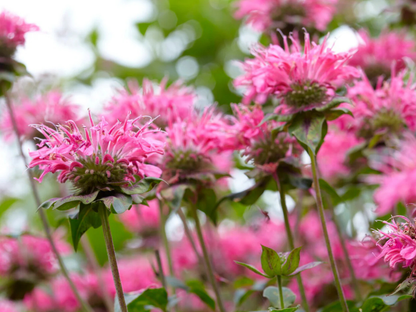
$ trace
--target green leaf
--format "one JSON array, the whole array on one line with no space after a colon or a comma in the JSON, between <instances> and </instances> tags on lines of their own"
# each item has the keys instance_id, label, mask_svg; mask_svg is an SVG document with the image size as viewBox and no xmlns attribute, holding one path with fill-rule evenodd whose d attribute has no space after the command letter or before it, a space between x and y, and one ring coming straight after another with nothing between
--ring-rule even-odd
<instances>
[{"instance_id":1,"label":"green leaf","mask_svg":"<svg viewBox=\"0 0 416 312\"><path fill-rule=\"evenodd\" d=\"M230 194L222 198L216 205L218 206L223 202L226 200L230 200L232 201L242 203L240 204L248 206L252 205L257 202L257 201L266 189L269 179L267 178L261 180L251 187L246 190L239 192Z\"/></svg>"},{"instance_id":2,"label":"green leaf","mask_svg":"<svg viewBox=\"0 0 416 312\"><path fill-rule=\"evenodd\" d=\"M342 202L342 200L341 198L336 191L332 187L329 183L322 179L319 179L319 185L322 191L324 191L331 199L333 207L337 206L338 204Z\"/></svg>"},{"instance_id":3,"label":"green leaf","mask_svg":"<svg viewBox=\"0 0 416 312\"><path fill-rule=\"evenodd\" d=\"M142 194L150 191L157 185L162 181L166 183L164 180L157 178L151 177L147 177L142 179L137 183L130 187L120 187L121 191L125 194L129 195L138 194Z\"/></svg>"},{"instance_id":4,"label":"green leaf","mask_svg":"<svg viewBox=\"0 0 416 312\"><path fill-rule=\"evenodd\" d=\"M315 156L316 155L324 141L327 131L327 124L326 119L324 115L316 114L307 117L302 114L295 118L294 122L289 126L289 133L296 137L299 143L307 152L309 147Z\"/></svg>"},{"instance_id":5,"label":"green leaf","mask_svg":"<svg viewBox=\"0 0 416 312\"><path fill-rule=\"evenodd\" d=\"M255 281L252 279L245 276L244 276L235 280L233 284L233 287L236 288L248 287L254 285Z\"/></svg>"},{"instance_id":6,"label":"green leaf","mask_svg":"<svg viewBox=\"0 0 416 312\"><path fill-rule=\"evenodd\" d=\"M292 120L294 116L295 115L282 115L273 113L271 114L266 115L258 126L260 126L265 123L271 120L274 120L280 122L288 122Z\"/></svg>"},{"instance_id":7,"label":"green leaf","mask_svg":"<svg viewBox=\"0 0 416 312\"><path fill-rule=\"evenodd\" d=\"M270 248L266 247L262 245L261 263L263 271L268 275L271 276L275 276L282 275L281 259L277 252Z\"/></svg>"},{"instance_id":8,"label":"green leaf","mask_svg":"<svg viewBox=\"0 0 416 312\"><path fill-rule=\"evenodd\" d=\"M303 265L299 267L294 271L290 274L287 276L293 276L305 270L310 269L319 265L323 263L324 262L316 261L318 262L313 262Z\"/></svg>"},{"instance_id":9,"label":"green leaf","mask_svg":"<svg viewBox=\"0 0 416 312\"><path fill-rule=\"evenodd\" d=\"M338 312L343 311L343 309L341 304L338 300L337 302L332 303L327 306L323 308L321 312ZM355 307L355 303L352 301L347 300L347 305L349 309L349 312L359 312L359 309Z\"/></svg>"},{"instance_id":10,"label":"green leaf","mask_svg":"<svg viewBox=\"0 0 416 312\"><path fill-rule=\"evenodd\" d=\"M84 195L72 195L61 198L60 198L53 203L52 208L54 209L63 210L67 210L76 207L80 202L85 205L87 205L93 202L96 198L99 192L100 191L96 191L96 192L90 194Z\"/></svg>"},{"instance_id":11,"label":"green leaf","mask_svg":"<svg viewBox=\"0 0 416 312\"><path fill-rule=\"evenodd\" d=\"M302 247L297 247L299 248L296 248L291 251L282 267L282 275L286 276L291 274L299 267L300 257L300 252Z\"/></svg>"},{"instance_id":12,"label":"green leaf","mask_svg":"<svg viewBox=\"0 0 416 312\"><path fill-rule=\"evenodd\" d=\"M217 205L216 194L214 190L210 188L203 188L198 194L198 203L197 208L205 213L207 216L213 223L215 226L217 223Z\"/></svg>"},{"instance_id":13,"label":"green leaf","mask_svg":"<svg viewBox=\"0 0 416 312\"><path fill-rule=\"evenodd\" d=\"M351 111L346 108L335 108L337 109L332 109L326 112L325 114L326 118L328 121L332 121L338 118L343 115L349 115L352 117L354 117Z\"/></svg>"},{"instance_id":14,"label":"green leaf","mask_svg":"<svg viewBox=\"0 0 416 312\"><path fill-rule=\"evenodd\" d=\"M385 311L385 308L389 306L393 306L398 302L403 300L412 298L412 296L408 295L396 296L398 295L385 295L381 296L377 296L371 297L366 299L360 310L363 312L378 312Z\"/></svg>"},{"instance_id":15,"label":"green leaf","mask_svg":"<svg viewBox=\"0 0 416 312\"><path fill-rule=\"evenodd\" d=\"M99 203L95 203L84 205L82 202L80 205L79 211L75 217L69 218L73 244L76 252L78 245L79 241L82 236L91 226L97 228L101 226L101 220L98 212L93 209L95 205L99 205L102 203L98 202Z\"/></svg>"},{"instance_id":16,"label":"green leaf","mask_svg":"<svg viewBox=\"0 0 416 312\"><path fill-rule=\"evenodd\" d=\"M282 309L280 302L280 297L279 288L274 286L268 286L263 292L263 297L267 298L270 302L273 307L277 308ZM296 300L296 296L289 288L283 287L282 286L283 299L285 307L289 307L294 304L295 300Z\"/></svg>"},{"instance_id":17,"label":"green leaf","mask_svg":"<svg viewBox=\"0 0 416 312\"><path fill-rule=\"evenodd\" d=\"M205 289L204 285L201 281L197 280L191 280L186 282L186 284L189 288L188 292L196 295L209 307L213 310L215 310L215 305L216 307L215 300L210 296L209 296Z\"/></svg>"},{"instance_id":18,"label":"green leaf","mask_svg":"<svg viewBox=\"0 0 416 312\"><path fill-rule=\"evenodd\" d=\"M44 209L48 209L52 207L55 202L59 199L61 198L52 198L42 203L38 208L38 210L42 208Z\"/></svg>"},{"instance_id":19,"label":"green leaf","mask_svg":"<svg viewBox=\"0 0 416 312\"><path fill-rule=\"evenodd\" d=\"M312 186L312 179L303 177L298 175L292 174L288 174L288 180L290 184L291 185L298 189L307 190L311 188Z\"/></svg>"},{"instance_id":20,"label":"green leaf","mask_svg":"<svg viewBox=\"0 0 416 312\"><path fill-rule=\"evenodd\" d=\"M147 289L141 293L137 295L135 299L128 303L127 307L129 312L136 312L148 311L143 307L150 306L161 309L162 311L166 311L167 306L168 302L168 296L166 290L163 288L154 288L152 289Z\"/></svg>"},{"instance_id":21,"label":"green leaf","mask_svg":"<svg viewBox=\"0 0 416 312\"><path fill-rule=\"evenodd\" d=\"M293 312L298 310L299 308L299 306L296 306L296 307L281 309L271 308L270 307L268 311L271 312L271 311L286 312Z\"/></svg>"},{"instance_id":22,"label":"green leaf","mask_svg":"<svg viewBox=\"0 0 416 312\"><path fill-rule=\"evenodd\" d=\"M235 293L234 294L234 298L233 300L237 307L241 306L252 294L256 292L255 290L249 289L237 289Z\"/></svg>"},{"instance_id":23,"label":"green leaf","mask_svg":"<svg viewBox=\"0 0 416 312\"><path fill-rule=\"evenodd\" d=\"M103 202L107 209L116 214L120 214L130 209L133 203L131 196L127 196L123 194L117 194L114 196L110 196L102 198L99 200Z\"/></svg>"},{"instance_id":24,"label":"green leaf","mask_svg":"<svg viewBox=\"0 0 416 312\"><path fill-rule=\"evenodd\" d=\"M257 274L262 276L264 277L271 278L274 276L270 276L261 272L256 268L253 266L249 264L244 263L237 261L233 261L237 264L245 267Z\"/></svg>"},{"instance_id":25,"label":"green leaf","mask_svg":"<svg viewBox=\"0 0 416 312\"><path fill-rule=\"evenodd\" d=\"M323 112L340 105L340 104L345 103L351 103L350 99L345 97L337 97L333 99L331 99L333 100L324 106L316 109L316 111Z\"/></svg>"}]
</instances>

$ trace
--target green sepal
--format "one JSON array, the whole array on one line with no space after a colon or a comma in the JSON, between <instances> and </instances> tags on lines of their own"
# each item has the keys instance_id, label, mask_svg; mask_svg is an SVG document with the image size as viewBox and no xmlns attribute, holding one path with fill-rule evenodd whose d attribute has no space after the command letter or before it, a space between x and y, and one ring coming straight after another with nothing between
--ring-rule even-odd
<instances>
[{"instance_id":1,"label":"green sepal","mask_svg":"<svg viewBox=\"0 0 416 312\"><path fill-rule=\"evenodd\" d=\"M69 218L72 239L75 251L77 250L78 245L79 241L84 233L92 226L93 228L97 228L101 226L101 219L99 214L97 211L98 207L93 207L95 206L102 205L101 201L96 203L93 203L85 205L82 203L80 204L79 211L75 216Z\"/></svg>"},{"instance_id":2,"label":"green sepal","mask_svg":"<svg viewBox=\"0 0 416 312\"><path fill-rule=\"evenodd\" d=\"M265 288L263 292L263 297L267 298L268 299L270 303L274 308L283 309L284 307L281 307L280 298L279 288L274 286L270 286L266 288ZM286 287L282 287L284 306L289 307L293 305L296 299L296 295L288 288Z\"/></svg>"},{"instance_id":3,"label":"green sepal","mask_svg":"<svg viewBox=\"0 0 416 312\"><path fill-rule=\"evenodd\" d=\"M277 252L270 248L261 245L262 249L261 260L261 265L264 272L269 276L278 276L282 275L282 266L281 259Z\"/></svg>"},{"instance_id":4,"label":"green sepal","mask_svg":"<svg viewBox=\"0 0 416 312\"><path fill-rule=\"evenodd\" d=\"M283 265L281 271L282 275L287 276L291 274L299 267L300 257L300 252L302 247L299 247L292 250L287 257L286 260Z\"/></svg>"}]
</instances>

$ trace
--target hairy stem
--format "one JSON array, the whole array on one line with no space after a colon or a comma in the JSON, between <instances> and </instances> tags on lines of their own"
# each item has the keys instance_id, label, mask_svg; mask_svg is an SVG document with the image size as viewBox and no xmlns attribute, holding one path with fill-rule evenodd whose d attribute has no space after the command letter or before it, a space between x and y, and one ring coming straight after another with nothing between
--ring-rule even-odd
<instances>
[{"instance_id":1,"label":"hairy stem","mask_svg":"<svg viewBox=\"0 0 416 312\"><path fill-rule=\"evenodd\" d=\"M61 272L68 283L71 289L75 295L78 301L81 305L83 310L87 312L92 312L91 308L80 295L72 280L71 279L62 259L61 255L59 253L55 243L54 243L50 227L45 213L42 209L38 209L39 216L47 238L51 246L53 252L58 262ZM20 132L19 132L12 104L10 99L4 87L3 88L3 93L5 97L6 104L10 117L15 134L17 138L19 153L23 161L26 168L28 167L28 163L25 156L20 138ZM41 205L40 197L35 184L33 175L30 169L26 170L29 179L30 185L37 207Z\"/></svg>"},{"instance_id":2,"label":"hairy stem","mask_svg":"<svg viewBox=\"0 0 416 312\"><path fill-rule=\"evenodd\" d=\"M206 267L208 271L208 276L210 283L212 286L214 290L216 296L218 307L220 311L221 312L225 312L220 292L213 271L207 248L205 243L204 240L200 223L196 207L192 207L191 210L192 211L196 227L198 237L201 248L203 252L203 257L205 264Z\"/></svg>"},{"instance_id":3,"label":"hairy stem","mask_svg":"<svg viewBox=\"0 0 416 312\"><path fill-rule=\"evenodd\" d=\"M289 221L289 215L286 203L284 185L280 181L276 173L274 172L273 177L275 180L279 192L281 205L284 217L285 226L290 250L295 249L293 236L291 229ZM306 296L301 274L297 274L296 277L302 301L302 305L306 312L310 311Z\"/></svg>"},{"instance_id":4,"label":"hairy stem","mask_svg":"<svg viewBox=\"0 0 416 312\"><path fill-rule=\"evenodd\" d=\"M126 304L122 286L116 258L110 226L108 218L107 208L103 204L98 208L101 219L103 231L109 262L111 269L116 290L117 296L120 306L121 312L128 312Z\"/></svg>"},{"instance_id":5,"label":"hairy stem","mask_svg":"<svg viewBox=\"0 0 416 312\"><path fill-rule=\"evenodd\" d=\"M341 304L343 312L349 312L349 311L343 291L341 284L339 275L332 249L327 228L325 217L323 204L320 186L316 161L316 156L309 147L308 149L308 153L311 159L312 170L313 176L313 182L316 194L316 200L319 214L321 222L322 228L329 257L337 291Z\"/></svg>"},{"instance_id":6,"label":"hairy stem","mask_svg":"<svg viewBox=\"0 0 416 312\"><path fill-rule=\"evenodd\" d=\"M279 290L280 300L281 309L284 309L285 307L283 293L282 283L282 279L280 275L278 275L277 278L278 286Z\"/></svg>"}]
</instances>

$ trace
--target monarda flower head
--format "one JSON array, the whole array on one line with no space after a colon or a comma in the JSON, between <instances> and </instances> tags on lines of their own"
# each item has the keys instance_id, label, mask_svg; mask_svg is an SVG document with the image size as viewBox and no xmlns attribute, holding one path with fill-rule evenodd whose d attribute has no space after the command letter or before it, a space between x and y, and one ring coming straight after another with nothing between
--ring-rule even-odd
<instances>
[{"instance_id":1,"label":"monarda flower head","mask_svg":"<svg viewBox=\"0 0 416 312\"><path fill-rule=\"evenodd\" d=\"M186 122L182 121L173 124L166 129L167 139L166 153L162 161L162 166L167 179L172 183L182 180L198 178L206 175L210 176L215 173L224 172L228 173L231 163L231 151L235 149L236 141L236 128L231 120L215 112L213 108L208 108L201 114L194 113L194 117Z\"/></svg>"},{"instance_id":2,"label":"monarda flower head","mask_svg":"<svg viewBox=\"0 0 416 312\"><path fill-rule=\"evenodd\" d=\"M16 109L18 112L15 117L20 136L24 139L29 140L34 139L38 133L34 128L29 126L33 124L48 123L56 124L64 122L68 120L77 120L78 116L79 106L74 104L69 100L64 98L60 92L56 91L51 91L43 95L39 96L32 100L28 98L21 99L17 105L16 103ZM9 114L5 112L0 121L0 128L3 132L6 138L9 139L14 136L13 125Z\"/></svg>"},{"instance_id":3,"label":"monarda flower head","mask_svg":"<svg viewBox=\"0 0 416 312\"><path fill-rule=\"evenodd\" d=\"M296 139L285 132L278 133L274 139L272 132L278 126L278 122L272 120L262 123L265 116L263 111L260 106L250 107L243 105L233 105L234 112L238 120L237 124L238 130L237 136L240 140L243 151L242 156L245 156L247 162L253 162L257 167L261 168L271 174L276 172L277 167L281 161L291 159L291 163L298 161L300 165L300 154L303 152L301 146L297 143Z\"/></svg>"},{"instance_id":4,"label":"monarda flower head","mask_svg":"<svg viewBox=\"0 0 416 312\"><path fill-rule=\"evenodd\" d=\"M112 191L118 186L126 186L137 181L137 176L140 180L146 177L157 177L161 176L161 170L153 165L146 164L146 159L153 154L163 154L164 142L155 140L153 134L159 130L151 128L151 121L142 126L136 124L141 117L131 120L125 119L123 123L118 122L110 126L103 117L100 123L95 125L90 115L91 126L81 133L74 121L68 121L66 126L59 125L54 129L44 125L37 125L33 126L45 137L38 145L39 149L30 153L32 160L29 165L29 169L38 166L43 172L37 180L41 182L44 176L48 173L60 172L57 179L61 184L69 180L80 194L88 194L97 191Z\"/></svg>"},{"instance_id":5,"label":"monarda flower head","mask_svg":"<svg viewBox=\"0 0 416 312\"><path fill-rule=\"evenodd\" d=\"M252 25L256 30L263 31L275 31L276 28L285 29L287 25L306 27L310 28L314 28L320 31L324 31L329 22L331 21L335 12L338 0L261 0L257 1L245 0L238 0L237 5L238 9L235 14L236 18L241 19L247 17L246 22Z\"/></svg>"},{"instance_id":6,"label":"monarda flower head","mask_svg":"<svg viewBox=\"0 0 416 312\"><path fill-rule=\"evenodd\" d=\"M412 74L407 81L404 80L405 72L402 72L396 75L393 69L390 81L380 81L374 89L369 80L365 77L353 86L348 88L348 96L352 101L354 105L348 106L355 118L344 116L336 121L343 129L355 132L357 137L366 139L370 139L377 134L395 135L397 136L401 134L405 128L416 131L416 85L412 82Z\"/></svg>"},{"instance_id":7,"label":"monarda flower head","mask_svg":"<svg viewBox=\"0 0 416 312\"><path fill-rule=\"evenodd\" d=\"M0 58L11 58L19 45L24 45L25 41L25 34L30 31L37 31L38 29L37 25L27 23L21 18L7 11L0 12Z\"/></svg>"},{"instance_id":8,"label":"monarda flower head","mask_svg":"<svg viewBox=\"0 0 416 312\"><path fill-rule=\"evenodd\" d=\"M416 204L416 191L414 187L416 180L416 160L414 156L416 152L416 140L413 134L405 134L404 140L399 143L399 150L386 149L387 153L376 159L370 160L370 166L375 169L380 171L382 175L372 175L366 180L370 183L380 185L374 193L374 199L377 206L376 213L379 215L384 215L392 212L394 208L398 203L402 203L406 205Z\"/></svg>"},{"instance_id":9,"label":"monarda flower head","mask_svg":"<svg viewBox=\"0 0 416 312\"><path fill-rule=\"evenodd\" d=\"M381 253L377 256L375 260L382 259L390 265L390 267L395 268L399 265L402 267L411 269L411 274L415 276L416 270L416 228L414 222L403 216L397 216L396 219L402 219L402 222L396 222L395 218L391 222L383 221L383 223L389 227L390 231L386 232L381 230L374 231L379 238L377 245L381 248Z\"/></svg>"},{"instance_id":10,"label":"monarda flower head","mask_svg":"<svg viewBox=\"0 0 416 312\"><path fill-rule=\"evenodd\" d=\"M407 39L405 33L393 32L386 31L382 32L380 36L376 38L371 38L366 30L360 30L359 35L364 42L356 48L352 49L355 53L349 61L349 65L362 68L372 85L375 86L379 77L384 76L387 80L390 76L392 66L396 73L405 68L404 58L406 57L415 60L416 58L416 47L414 41L410 39Z\"/></svg>"},{"instance_id":11,"label":"monarda flower head","mask_svg":"<svg viewBox=\"0 0 416 312\"><path fill-rule=\"evenodd\" d=\"M270 97L275 97L280 100L275 113L289 115L310 110L324 108L336 95L335 91L339 87L355 78L359 77L359 70L346 64L353 53L336 53L326 46L327 36L321 45L310 42L309 34L305 32L305 45L303 54L298 42L292 38L293 43L290 49L285 35L284 38L284 48L277 45L271 45L267 48L259 47L253 49L254 59L248 59L242 64L245 74L234 81L235 85L245 87L246 91L242 102L247 105L251 101L262 104Z\"/></svg>"},{"instance_id":12,"label":"monarda flower head","mask_svg":"<svg viewBox=\"0 0 416 312\"><path fill-rule=\"evenodd\" d=\"M105 117L111 122L124 119L127 114L131 113L132 117L143 116L147 115L153 118L157 118L154 122L163 129L170 123L186 119L191 116L194 109L194 105L196 98L196 94L192 88L184 86L179 80L167 87L167 79L163 79L158 87L150 81L144 78L141 89L138 85L136 81L132 80L128 82L128 89L122 89L119 92L106 107Z\"/></svg>"}]
</instances>

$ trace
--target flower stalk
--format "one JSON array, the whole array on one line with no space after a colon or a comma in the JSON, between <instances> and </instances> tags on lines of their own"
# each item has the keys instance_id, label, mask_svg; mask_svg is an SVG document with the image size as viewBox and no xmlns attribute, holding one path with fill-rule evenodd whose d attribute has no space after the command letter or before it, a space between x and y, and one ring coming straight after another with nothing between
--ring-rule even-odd
<instances>
[{"instance_id":1,"label":"flower stalk","mask_svg":"<svg viewBox=\"0 0 416 312\"><path fill-rule=\"evenodd\" d=\"M279 275L277 275L277 281L279 290L280 300L281 309L284 309L285 307L283 294L282 281L282 277Z\"/></svg>"},{"instance_id":2,"label":"flower stalk","mask_svg":"<svg viewBox=\"0 0 416 312\"><path fill-rule=\"evenodd\" d=\"M117 297L120 305L121 312L128 312L127 306L125 300L119 272L113 242L108 216L107 209L104 205L100 205L98 211L99 209L99 214L101 219L103 231L109 262L111 269L116 290Z\"/></svg>"},{"instance_id":3,"label":"flower stalk","mask_svg":"<svg viewBox=\"0 0 416 312\"><path fill-rule=\"evenodd\" d=\"M312 172L313 176L313 182L316 194L316 200L317 204L323 232L327 249L335 282L335 284L338 294L342 308L343 312L349 312L349 311L343 291L341 284L337 266L335 260L327 228L324 212L321 190L319 184L319 179L318 174L316 157L310 147L308 147L308 153L311 159Z\"/></svg>"},{"instance_id":4,"label":"flower stalk","mask_svg":"<svg viewBox=\"0 0 416 312\"><path fill-rule=\"evenodd\" d=\"M81 296L78 291L70 277L68 272L65 266L62 258L53 240L51 229L48 222L45 212L41 209L37 209L47 238L51 246L53 252L58 262L61 272L68 283L75 296L82 307L83 311L88 312L92 312L92 308L85 301ZM12 123L13 129L16 135L18 144L19 153L24 163L25 167L28 167L28 164L22 148L22 143L20 139L20 133L17 124L12 104L6 89L5 89L4 85L2 86L6 104ZM29 178L30 185L37 207L41 205L40 197L35 184L33 175L31 170L26 170Z\"/></svg>"}]
</instances>

